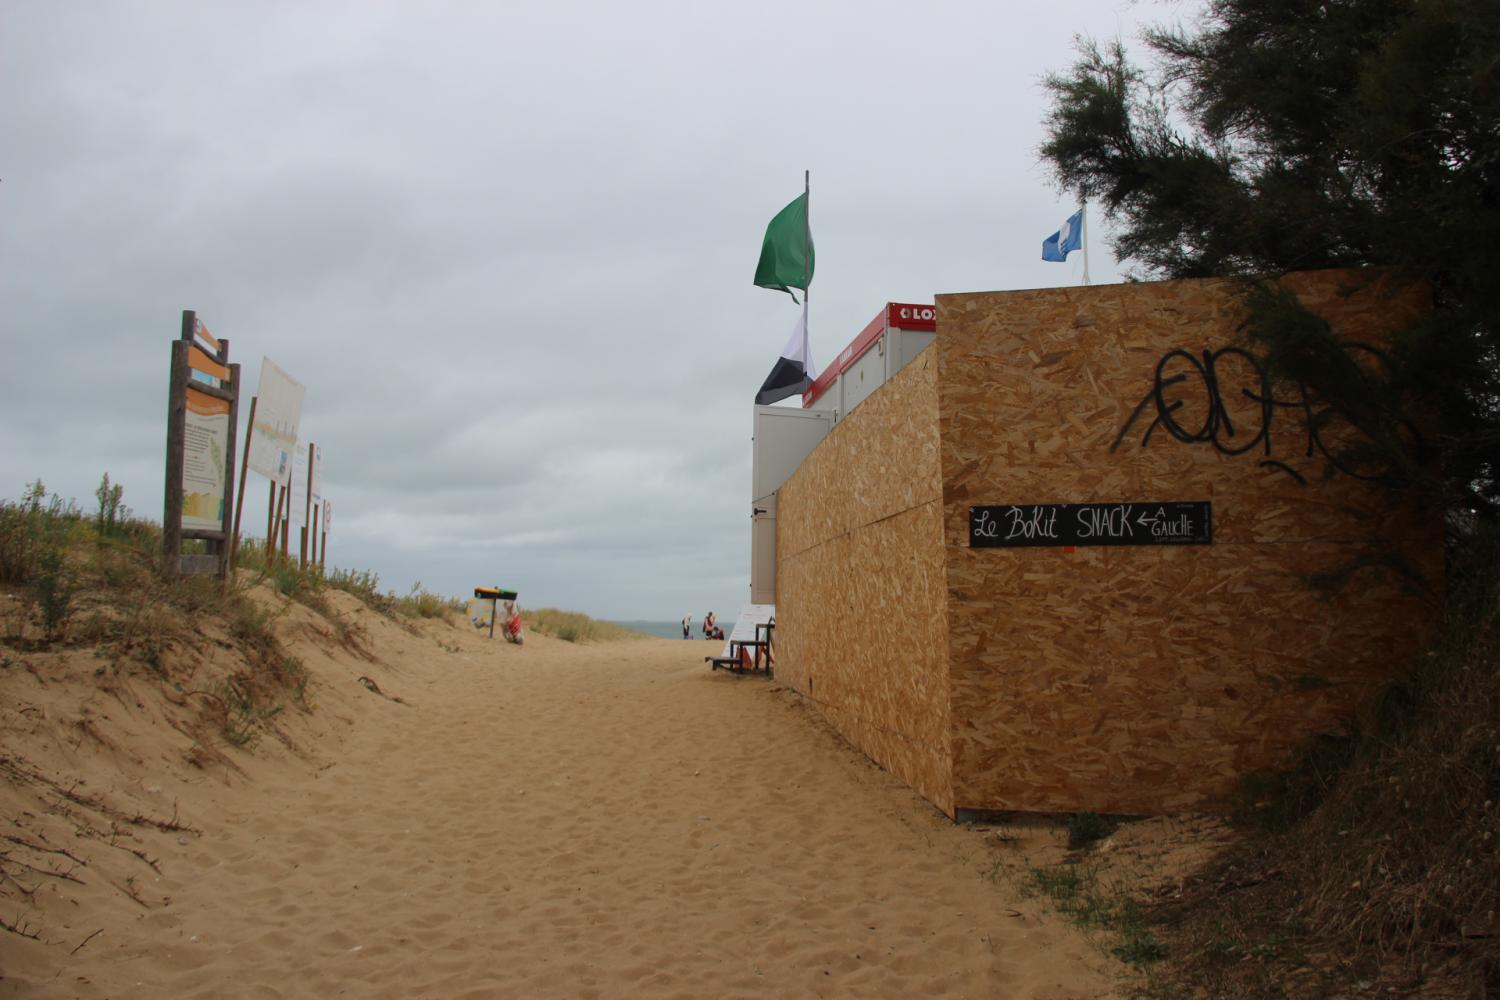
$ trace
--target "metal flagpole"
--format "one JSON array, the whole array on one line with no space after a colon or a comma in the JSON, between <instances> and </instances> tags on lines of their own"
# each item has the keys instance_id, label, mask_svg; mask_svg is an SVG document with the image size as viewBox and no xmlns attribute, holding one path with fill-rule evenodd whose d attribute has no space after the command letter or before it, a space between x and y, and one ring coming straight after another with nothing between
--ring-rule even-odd
<instances>
[{"instance_id":1,"label":"metal flagpole","mask_svg":"<svg viewBox=\"0 0 1500 1000\"><path fill-rule=\"evenodd\" d=\"M805 189L805 213L804 296L804 321L803 326L804 338L802 346L802 361L804 369L804 378L808 377L811 362L809 322L810 318L810 281L813 252L813 245L810 224L810 169L805 169L804 175Z\"/></svg>"},{"instance_id":2,"label":"metal flagpole","mask_svg":"<svg viewBox=\"0 0 1500 1000\"><path fill-rule=\"evenodd\" d=\"M1083 263L1083 284L1087 287L1090 283L1088 264L1088 257L1089 247L1087 221L1087 200L1083 198L1080 216L1081 223L1080 230L1080 247L1082 251Z\"/></svg>"},{"instance_id":3,"label":"metal flagpole","mask_svg":"<svg viewBox=\"0 0 1500 1000\"><path fill-rule=\"evenodd\" d=\"M806 305L810 297L810 277L811 259L813 251L810 224L810 170L805 170L805 209L804 213L805 227L804 282L804 304Z\"/></svg>"}]
</instances>

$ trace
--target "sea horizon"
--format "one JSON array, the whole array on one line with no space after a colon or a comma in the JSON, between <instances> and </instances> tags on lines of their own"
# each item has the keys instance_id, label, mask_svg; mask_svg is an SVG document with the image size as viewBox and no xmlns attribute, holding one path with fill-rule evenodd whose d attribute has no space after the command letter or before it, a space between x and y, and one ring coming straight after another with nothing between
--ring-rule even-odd
<instances>
[{"instance_id":1,"label":"sea horizon","mask_svg":"<svg viewBox=\"0 0 1500 1000\"><path fill-rule=\"evenodd\" d=\"M608 620L613 624L655 637L663 638L682 639L682 630L681 619L673 621L633 620ZM692 638L704 639L701 627L702 617L694 617L692 624Z\"/></svg>"}]
</instances>

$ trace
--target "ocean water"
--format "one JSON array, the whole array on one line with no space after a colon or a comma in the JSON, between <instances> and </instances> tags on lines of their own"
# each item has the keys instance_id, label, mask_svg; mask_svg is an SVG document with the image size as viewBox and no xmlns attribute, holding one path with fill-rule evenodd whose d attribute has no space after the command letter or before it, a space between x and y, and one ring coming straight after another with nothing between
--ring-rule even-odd
<instances>
[{"instance_id":1,"label":"ocean water","mask_svg":"<svg viewBox=\"0 0 1500 1000\"><path fill-rule=\"evenodd\" d=\"M656 621L638 621L615 621L611 623L656 637L682 640L681 620L664 622ZM701 618L694 618L692 625L692 637L699 640L703 639L701 628ZM726 626L721 622L727 633L733 622Z\"/></svg>"}]
</instances>

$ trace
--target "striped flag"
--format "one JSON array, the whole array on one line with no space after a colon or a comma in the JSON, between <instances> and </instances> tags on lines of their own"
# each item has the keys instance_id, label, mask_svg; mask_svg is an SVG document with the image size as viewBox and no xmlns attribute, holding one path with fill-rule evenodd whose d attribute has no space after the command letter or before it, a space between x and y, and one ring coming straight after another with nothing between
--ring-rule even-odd
<instances>
[{"instance_id":1,"label":"striped flag","mask_svg":"<svg viewBox=\"0 0 1500 1000\"><path fill-rule=\"evenodd\" d=\"M785 348L755 398L756 404L767 405L806 391L810 388L816 376L809 354L807 322L807 305L804 301L801 315Z\"/></svg>"}]
</instances>

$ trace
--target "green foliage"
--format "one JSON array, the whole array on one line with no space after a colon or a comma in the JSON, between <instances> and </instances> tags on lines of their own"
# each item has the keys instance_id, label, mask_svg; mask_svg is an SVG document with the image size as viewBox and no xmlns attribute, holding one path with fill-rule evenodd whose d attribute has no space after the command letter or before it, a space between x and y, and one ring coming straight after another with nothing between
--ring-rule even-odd
<instances>
[{"instance_id":1,"label":"green foliage","mask_svg":"<svg viewBox=\"0 0 1500 1000\"><path fill-rule=\"evenodd\" d=\"M293 597L303 591L321 587L321 571L316 567L302 568L295 557L290 558L283 556L278 552L268 553L263 540L249 537L241 539L234 556L235 571L246 571L254 574L256 580L269 582L276 591L284 596Z\"/></svg>"},{"instance_id":2,"label":"green foliage","mask_svg":"<svg viewBox=\"0 0 1500 1000\"><path fill-rule=\"evenodd\" d=\"M1131 933L1123 934L1121 943L1111 948L1111 953L1131 965L1141 966L1160 961L1168 957L1169 953L1168 947L1157 939L1151 931L1138 924L1131 924Z\"/></svg>"},{"instance_id":3,"label":"green foliage","mask_svg":"<svg viewBox=\"0 0 1500 1000\"><path fill-rule=\"evenodd\" d=\"M36 562L36 569L31 581L31 590L41 611L45 630L49 638L58 637L78 588L67 566L67 553L64 547L54 544L43 545Z\"/></svg>"},{"instance_id":4,"label":"green foliage","mask_svg":"<svg viewBox=\"0 0 1500 1000\"><path fill-rule=\"evenodd\" d=\"M24 586L41 613L44 629L49 640L59 638L78 588L75 570L69 557L73 535L81 521L81 514L75 504L54 494L49 497L43 482L39 479L28 484L19 503L0 502L0 582Z\"/></svg>"},{"instance_id":5,"label":"green foliage","mask_svg":"<svg viewBox=\"0 0 1500 1000\"><path fill-rule=\"evenodd\" d=\"M361 600L366 606L379 613L389 617L396 613L396 598L392 595L380 591L378 575L370 571L343 570L336 568L326 574L324 578L326 585L330 588L350 593Z\"/></svg>"},{"instance_id":6,"label":"green foliage","mask_svg":"<svg viewBox=\"0 0 1500 1000\"><path fill-rule=\"evenodd\" d=\"M1168 948L1154 936L1139 905L1120 885L1106 885L1101 879L1098 867L1064 864L1030 869L1026 888L1049 898L1063 915L1080 927L1089 930L1103 930L1119 942L1110 948L1112 953L1131 964L1139 966L1159 961L1168 956Z\"/></svg>"},{"instance_id":7,"label":"green foliage","mask_svg":"<svg viewBox=\"0 0 1500 1000\"><path fill-rule=\"evenodd\" d=\"M1116 255L1155 275L1268 277L1295 270L1375 265L1394 269L1399 278L1426 281L1434 293L1435 312L1402 334L1380 364L1348 356L1304 309L1271 291L1252 292L1250 336L1267 352L1275 376L1301 381L1333 412L1358 429L1376 478L1398 489L1417 489L1436 502L1500 516L1500 281L1500 242L1487 235L1500 230L1500 22L1492 0L1440 0L1417 4L1353 0L1211 0L1196 27L1148 31L1149 71L1132 64L1122 46L1080 41L1080 58L1070 70L1047 78L1053 102L1042 152L1060 186L1096 200L1116 227ZM1423 444L1411 434L1412 413L1442 413L1442 480L1433 479Z\"/></svg>"},{"instance_id":8,"label":"green foliage","mask_svg":"<svg viewBox=\"0 0 1500 1000\"><path fill-rule=\"evenodd\" d=\"M111 484L107 471L103 476L100 485L96 488L95 495L99 505L96 516L96 528L101 538L115 535L123 522L129 519L130 513L129 508L122 505L123 487L120 483Z\"/></svg>"},{"instance_id":9,"label":"green foliage","mask_svg":"<svg viewBox=\"0 0 1500 1000\"><path fill-rule=\"evenodd\" d=\"M322 575L316 566L305 568L300 567L291 559L282 559L271 563L266 574L274 588L283 595L297 600L305 595L318 593L323 587Z\"/></svg>"},{"instance_id":10,"label":"green foliage","mask_svg":"<svg viewBox=\"0 0 1500 1000\"><path fill-rule=\"evenodd\" d=\"M229 744L238 747L251 747L258 737L257 714L255 702L230 681L225 680L215 684L212 693L223 705L223 717L220 723L220 733Z\"/></svg>"},{"instance_id":11,"label":"green foliage","mask_svg":"<svg viewBox=\"0 0 1500 1000\"><path fill-rule=\"evenodd\" d=\"M427 591L418 580L407 595L395 601L396 610L410 617L432 619L441 619L453 614L464 614L468 608L466 602L456 598L445 598Z\"/></svg>"},{"instance_id":12,"label":"green foliage","mask_svg":"<svg viewBox=\"0 0 1500 1000\"><path fill-rule=\"evenodd\" d=\"M1091 812L1072 813L1068 818L1067 829L1068 837L1067 842L1069 849L1076 850L1090 845L1109 836L1117 829L1118 825L1115 821Z\"/></svg>"}]
</instances>

